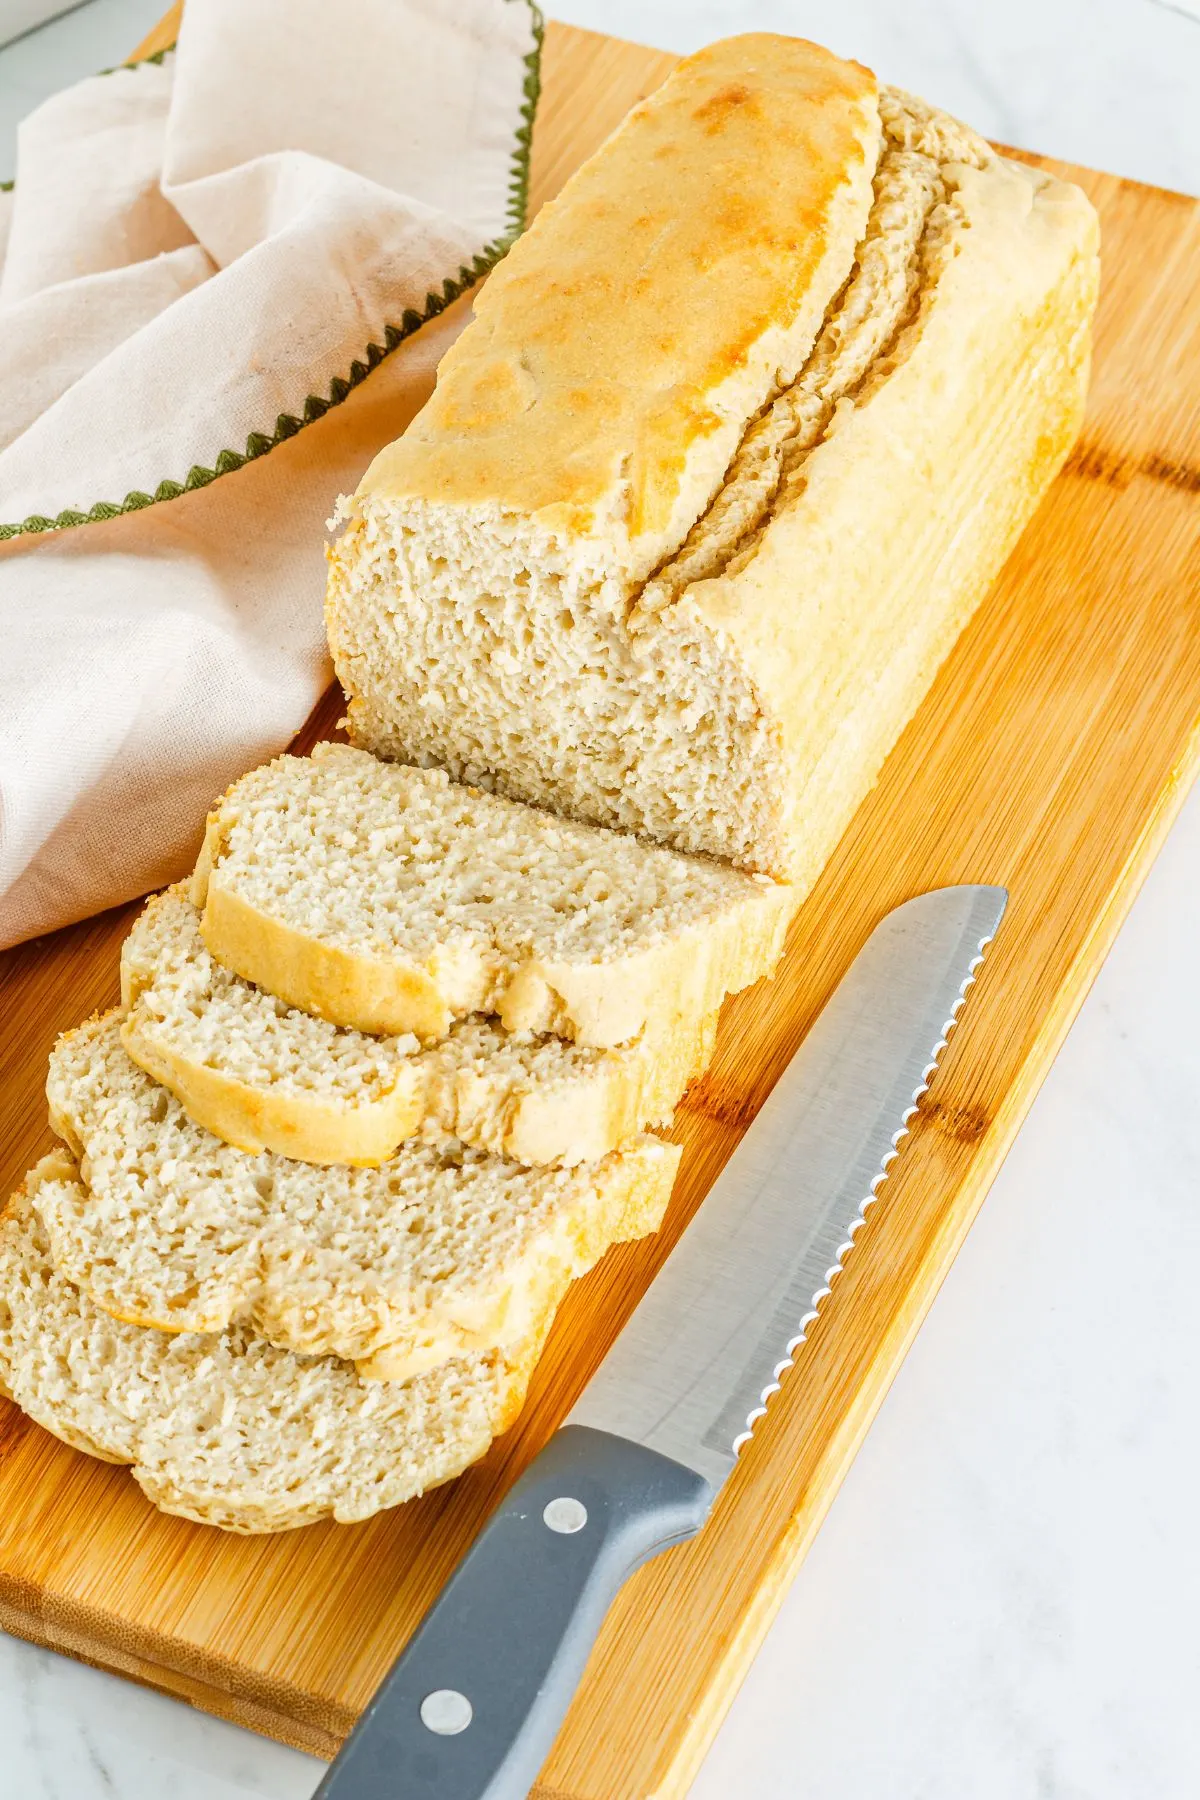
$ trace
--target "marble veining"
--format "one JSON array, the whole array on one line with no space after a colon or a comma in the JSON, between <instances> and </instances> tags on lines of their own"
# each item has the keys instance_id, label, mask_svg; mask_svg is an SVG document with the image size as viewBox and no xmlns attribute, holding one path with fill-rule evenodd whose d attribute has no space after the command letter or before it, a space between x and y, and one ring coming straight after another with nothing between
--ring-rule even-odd
<instances>
[{"instance_id":1,"label":"marble veining","mask_svg":"<svg viewBox=\"0 0 1200 1800\"><path fill-rule=\"evenodd\" d=\"M1194 1293L1200 1262L1200 949L1193 898L1200 886L1200 793L1186 806L694 1786L696 1800L1129 1800L1189 1800L1200 1791L1200 1565L1194 1528L1200 1449L1194 1414L1200 1362ZM562 0L553 10L570 21L684 50L731 31L761 26L816 36L958 112L993 136L1191 192L1200 182L1200 0L1008 0L1001 6L970 0L743 0ZM150 1692L0 1635L0 1796L33 1800L305 1800L321 1777L319 1763ZM83 68L118 60L142 32L154 0L98 0L0 54L0 125Z\"/></svg>"}]
</instances>

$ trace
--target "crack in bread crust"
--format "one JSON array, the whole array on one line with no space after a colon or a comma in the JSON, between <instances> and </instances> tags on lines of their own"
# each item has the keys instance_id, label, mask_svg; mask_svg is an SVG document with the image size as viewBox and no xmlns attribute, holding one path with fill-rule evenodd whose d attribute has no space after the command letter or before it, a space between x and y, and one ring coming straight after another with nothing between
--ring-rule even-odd
<instances>
[{"instance_id":1,"label":"crack in bread crust","mask_svg":"<svg viewBox=\"0 0 1200 1800\"><path fill-rule=\"evenodd\" d=\"M824 439L840 405L873 388L876 371L893 368L895 349L934 291L946 247L963 221L954 200L954 165L983 167L995 157L985 142L963 125L896 89L881 90L883 146L875 176L872 208L848 278L833 301L812 353L793 381L774 396L750 422L718 490L685 539L647 583L635 602L630 624L674 604L695 581L739 573L753 557L773 512L800 491L806 458Z\"/></svg>"}]
</instances>

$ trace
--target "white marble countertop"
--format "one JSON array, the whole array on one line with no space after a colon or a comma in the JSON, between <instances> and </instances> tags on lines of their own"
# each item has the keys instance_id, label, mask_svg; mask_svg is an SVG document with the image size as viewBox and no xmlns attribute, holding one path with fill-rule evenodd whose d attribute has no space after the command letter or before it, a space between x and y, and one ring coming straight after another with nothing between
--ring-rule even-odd
<instances>
[{"instance_id":1,"label":"white marble countertop","mask_svg":"<svg viewBox=\"0 0 1200 1800\"><path fill-rule=\"evenodd\" d=\"M1200 1262L1200 945L1193 898L1200 889L1200 792L1184 811L1039 1098L692 1790L701 1800L1181 1800L1200 1794L1200 1565L1194 1521L1200 1485L1200 1344L1193 1299ZM1152 0L907 0L558 0L559 17L682 49L750 25L810 34L958 111L993 136L1172 187L1200 192L1200 24ZM319 1781L320 1764L119 1680L0 1636L0 1794L22 1800L303 1800ZM98 0L0 55L0 162L10 115L77 73L120 58L158 10L157 0Z\"/></svg>"}]
</instances>

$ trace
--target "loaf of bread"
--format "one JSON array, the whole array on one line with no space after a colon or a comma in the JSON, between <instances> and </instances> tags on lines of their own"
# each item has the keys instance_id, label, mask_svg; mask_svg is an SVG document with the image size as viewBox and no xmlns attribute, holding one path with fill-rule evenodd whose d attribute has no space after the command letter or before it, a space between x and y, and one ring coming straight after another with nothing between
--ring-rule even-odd
<instances>
[{"instance_id":1,"label":"loaf of bread","mask_svg":"<svg viewBox=\"0 0 1200 1800\"><path fill-rule=\"evenodd\" d=\"M327 628L356 744L569 815L810 885L1064 458L1081 424L1098 269L1096 213L1079 189L998 156L976 134L858 67L797 39L753 34L716 44L683 62L542 211L478 295L474 320L442 361L435 393L401 439L378 455L344 512L347 528L331 551Z\"/></svg>"},{"instance_id":2,"label":"loaf of bread","mask_svg":"<svg viewBox=\"0 0 1200 1800\"><path fill-rule=\"evenodd\" d=\"M182 884L150 900L122 947L123 1045L133 1060L180 1101L191 1118L228 1143L254 1153L264 1150L319 1164L378 1165L409 1135L453 1136L465 1143L523 1163L572 1165L600 1160L646 1126L667 1123L688 1081L706 1067L713 1053L718 1015L676 1020L665 1033L606 1051L587 1048L556 1037L507 1032L495 1019L475 1015L455 1023L444 1039L422 1048L414 1036L382 1037L338 1027L290 1006L222 967L199 933L199 917Z\"/></svg>"},{"instance_id":3,"label":"loaf of bread","mask_svg":"<svg viewBox=\"0 0 1200 1800\"><path fill-rule=\"evenodd\" d=\"M279 1351L242 1327L217 1335L169 1334L116 1320L78 1291L54 1265L39 1211L81 1210L88 1202L72 1160L59 1152L43 1160L0 1216L0 1387L36 1422L74 1448L109 1462L127 1464L150 1501L165 1511L242 1533L274 1532L326 1518L359 1521L449 1480L479 1458L517 1415L551 1317L546 1315L529 1341L511 1350L456 1359L405 1384L366 1382L345 1361Z\"/></svg>"},{"instance_id":4,"label":"loaf of bread","mask_svg":"<svg viewBox=\"0 0 1200 1800\"><path fill-rule=\"evenodd\" d=\"M35 1199L57 1267L102 1309L123 1320L168 1331L211 1332L243 1324L284 1349L346 1358L370 1379L403 1380L455 1357L526 1341L572 1279L590 1267L613 1242L657 1228L667 1202L681 1151L654 1137L636 1137L600 1163L574 1168L531 1168L447 1141L408 1143L379 1168L318 1168L267 1153L254 1155L225 1144L191 1120L177 1101L130 1060L120 1041L121 1014L111 1012L62 1037L52 1053L47 1088L52 1123L81 1165L84 1182L40 1189Z\"/></svg>"},{"instance_id":5,"label":"loaf of bread","mask_svg":"<svg viewBox=\"0 0 1200 1800\"><path fill-rule=\"evenodd\" d=\"M493 1012L510 1031L555 1034L598 1049L695 1027L731 993L774 969L796 900L789 886L590 827L453 783L441 772L389 765L346 745L327 743L307 758L283 756L236 782L212 814L191 890L208 948L224 966L298 1008L355 1030L442 1038L457 1017Z\"/></svg>"}]
</instances>

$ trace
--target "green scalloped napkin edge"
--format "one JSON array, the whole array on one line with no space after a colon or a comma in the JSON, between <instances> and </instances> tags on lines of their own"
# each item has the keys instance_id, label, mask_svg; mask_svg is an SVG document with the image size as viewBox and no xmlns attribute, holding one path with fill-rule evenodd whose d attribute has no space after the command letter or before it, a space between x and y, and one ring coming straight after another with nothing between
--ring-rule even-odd
<instances>
[{"instance_id":1,"label":"green scalloped napkin edge","mask_svg":"<svg viewBox=\"0 0 1200 1800\"><path fill-rule=\"evenodd\" d=\"M222 449L211 468L194 464L183 481L164 479L151 491L133 490L118 502L97 502L86 511L66 509L53 516L34 514L21 521L0 524L0 542L108 520L166 502L203 487L266 454L343 402L391 352L465 293L495 266L526 226L532 130L540 89L540 65L545 23L535 0L523 0L531 14L535 44L524 60L523 100L513 155L505 235L479 250L471 264L461 266L456 277L445 278L441 293L429 292L422 310L407 308L398 323L385 323L382 344L371 340L346 375L333 378L327 395L308 395L299 414L280 413L271 432L250 432L244 451ZM174 46L168 46L149 57L118 67L135 68L147 63L159 65ZM10 190L14 183L6 181L0 190Z\"/></svg>"}]
</instances>

